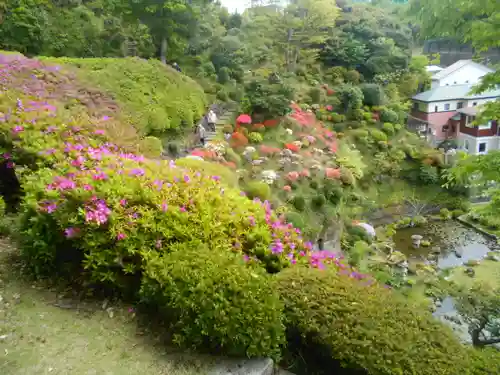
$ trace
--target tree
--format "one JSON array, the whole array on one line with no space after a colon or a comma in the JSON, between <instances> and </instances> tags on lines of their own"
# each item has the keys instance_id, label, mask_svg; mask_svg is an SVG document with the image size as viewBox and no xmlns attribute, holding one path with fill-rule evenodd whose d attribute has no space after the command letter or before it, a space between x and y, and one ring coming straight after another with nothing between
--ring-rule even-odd
<instances>
[{"instance_id":1,"label":"tree","mask_svg":"<svg viewBox=\"0 0 500 375\"><path fill-rule=\"evenodd\" d=\"M204 1L180 0L130 0L131 17L139 19L149 27L155 43L159 48L161 61L165 63L168 56L182 55L186 44L186 40L190 33L196 29L195 24L198 13L198 6Z\"/></svg>"},{"instance_id":2,"label":"tree","mask_svg":"<svg viewBox=\"0 0 500 375\"><path fill-rule=\"evenodd\" d=\"M458 294L455 305L458 312L465 320L468 325L473 345L480 347L500 343L500 288L495 288L490 285L484 284L475 284L468 290L462 291Z\"/></svg>"}]
</instances>

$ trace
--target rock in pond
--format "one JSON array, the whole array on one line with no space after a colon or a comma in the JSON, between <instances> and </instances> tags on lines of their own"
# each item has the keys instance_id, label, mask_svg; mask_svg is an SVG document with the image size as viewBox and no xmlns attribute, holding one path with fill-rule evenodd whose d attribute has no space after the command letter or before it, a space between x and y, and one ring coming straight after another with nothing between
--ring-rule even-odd
<instances>
[{"instance_id":1,"label":"rock in pond","mask_svg":"<svg viewBox=\"0 0 500 375\"><path fill-rule=\"evenodd\" d=\"M475 271L472 267L468 267L465 269L465 273L470 277L474 277L475 275Z\"/></svg>"}]
</instances>

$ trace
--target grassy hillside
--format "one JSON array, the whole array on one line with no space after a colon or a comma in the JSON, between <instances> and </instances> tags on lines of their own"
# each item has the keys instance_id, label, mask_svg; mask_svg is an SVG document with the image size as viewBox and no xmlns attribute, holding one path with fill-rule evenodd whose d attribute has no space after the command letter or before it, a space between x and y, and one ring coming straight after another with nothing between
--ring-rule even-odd
<instances>
[{"instance_id":1,"label":"grassy hillside","mask_svg":"<svg viewBox=\"0 0 500 375\"><path fill-rule=\"evenodd\" d=\"M203 115L207 101L203 89L193 80L156 60L145 60L137 58L90 58L86 59L72 58L43 58L43 60L59 64L73 70L76 75L80 80L101 90L119 104L121 116L127 117L141 135L153 135L160 136L166 132L177 132L191 125Z\"/></svg>"}]
</instances>

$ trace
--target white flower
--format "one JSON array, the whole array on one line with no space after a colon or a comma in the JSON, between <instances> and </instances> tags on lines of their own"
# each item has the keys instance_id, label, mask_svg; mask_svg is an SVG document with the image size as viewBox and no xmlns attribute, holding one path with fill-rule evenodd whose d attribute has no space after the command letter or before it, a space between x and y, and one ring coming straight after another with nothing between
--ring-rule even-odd
<instances>
[{"instance_id":1,"label":"white flower","mask_svg":"<svg viewBox=\"0 0 500 375\"><path fill-rule=\"evenodd\" d=\"M287 127L286 131L289 135L293 135L293 130L288 128Z\"/></svg>"}]
</instances>

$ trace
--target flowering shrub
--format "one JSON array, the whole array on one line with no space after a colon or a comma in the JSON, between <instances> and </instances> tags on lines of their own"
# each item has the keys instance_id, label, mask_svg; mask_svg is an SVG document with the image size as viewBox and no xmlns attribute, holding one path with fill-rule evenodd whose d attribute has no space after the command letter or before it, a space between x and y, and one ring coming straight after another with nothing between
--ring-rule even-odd
<instances>
[{"instance_id":1,"label":"flowering shrub","mask_svg":"<svg viewBox=\"0 0 500 375\"><path fill-rule=\"evenodd\" d=\"M300 146L294 143L287 143L286 145L285 143L285 148L291 151L296 153L299 152L300 148Z\"/></svg>"},{"instance_id":2,"label":"flowering shrub","mask_svg":"<svg viewBox=\"0 0 500 375\"><path fill-rule=\"evenodd\" d=\"M326 374L330 369L345 367L356 370L364 370L371 374L391 375L410 374L426 375L445 374L460 374L467 364L467 353L449 328L445 327L428 313L408 303L399 295L364 278L356 272L345 267L334 258L338 268L319 271L311 268L295 267L283 271L278 274L278 290L285 304L286 322L290 333L298 335L291 340L297 345L293 349L305 356L306 364L317 364L318 368L309 370L321 370ZM330 253L317 252L317 257L331 257Z\"/></svg>"},{"instance_id":3,"label":"flowering shrub","mask_svg":"<svg viewBox=\"0 0 500 375\"><path fill-rule=\"evenodd\" d=\"M341 173L340 169L328 168L325 169L325 174L326 178L331 179L340 179L341 175Z\"/></svg>"},{"instance_id":4,"label":"flowering shrub","mask_svg":"<svg viewBox=\"0 0 500 375\"><path fill-rule=\"evenodd\" d=\"M281 149L276 147L273 147L265 145L261 145L259 149L261 154L269 156L277 154L281 151Z\"/></svg>"},{"instance_id":5,"label":"flowering shrub","mask_svg":"<svg viewBox=\"0 0 500 375\"><path fill-rule=\"evenodd\" d=\"M243 134L239 132L234 132L231 137L230 140L230 145L235 148L242 147L246 146L248 144L248 140L246 136Z\"/></svg>"},{"instance_id":6,"label":"flowering shrub","mask_svg":"<svg viewBox=\"0 0 500 375\"><path fill-rule=\"evenodd\" d=\"M165 256L153 252L148 258L140 294L144 302L159 308L163 316L169 317L169 324L173 319L174 339L178 343L196 348L207 347L232 355L262 356L279 357L280 347L285 342L282 309L282 304L275 290L273 279L249 259L246 265L244 260L227 249L212 249L193 247L186 247Z\"/></svg>"},{"instance_id":7,"label":"flowering shrub","mask_svg":"<svg viewBox=\"0 0 500 375\"><path fill-rule=\"evenodd\" d=\"M263 122L264 127L269 128L273 128L279 125L281 121L281 119L268 119Z\"/></svg>"},{"instance_id":8,"label":"flowering shrub","mask_svg":"<svg viewBox=\"0 0 500 375\"><path fill-rule=\"evenodd\" d=\"M293 182L298 180L300 176L300 174L299 173L295 171L292 171L287 173L286 178L287 180Z\"/></svg>"}]
</instances>

